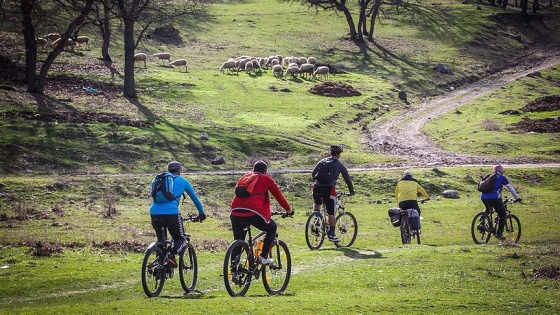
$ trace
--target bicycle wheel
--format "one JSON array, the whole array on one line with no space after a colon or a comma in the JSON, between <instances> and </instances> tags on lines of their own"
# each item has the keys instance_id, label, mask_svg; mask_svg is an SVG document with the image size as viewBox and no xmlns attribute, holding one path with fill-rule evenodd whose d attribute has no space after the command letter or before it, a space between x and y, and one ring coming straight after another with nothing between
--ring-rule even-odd
<instances>
[{"instance_id":1,"label":"bicycle wheel","mask_svg":"<svg viewBox=\"0 0 560 315\"><path fill-rule=\"evenodd\" d=\"M248 291L252 277L250 270L253 264L250 261L251 257L249 245L248 243L242 240L236 240L227 248L223 269L224 282L226 289L230 296L234 297L237 296L243 296Z\"/></svg>"},{"instance_id":2,"label":"bicycle wheel","mask_svg":"<svg viewBox=\"0 0 560 315\"><path fill-rule=\"evenodd\" d=\"M517 216L511 214L507 217L506 222L506 224L504 228L503 237L504 235L505 239L511 242L516 243L519 241L521 234L521 226L520 221Z\"/></svg>"},{"instance_id":3,"label":"bicycle wheel","mask_svg":"<svg viewBox=\"0 0 560 315\"><path fill-rule=\"evenodd\" d=\"M410 244L411 242L411 232L409 228L408 220L409 219L405 217L407 216L403 216L401 220L401 223L400 228L402 244Z\"/></svg>"},{"instance_id":4,"label":"bicycle wheel","mask_svg":"<svg viewBox=\"0 0 560 315\"><path fill-rule=\"evenodd\" d=\"M194 246L190 243L188 243L184 250L179 254L179 270L180 280L182 287L186 293L193 291L196 285L198 272L197 259Z\"/></svg>"},{"instance_id":5,"label":"bicycle wheel","mask_svg":"<svg viewBox=\"0 0 560 315\"><path fill-rule=\"evenodd\" d=\"M144 291L148 297L155 297L159 295L164 285L166 277L165 272L165 268L162 264L164 257L164 253L159 247L155 246L148 249L145 254L142 265L142 284Z\"/></svg>"},{"instance_id":6,"label":"bicycle wheel","mask_svg":"<svg viewBox=\"0 0 560 315\"><path fill-rule=\"evenodd\" d=\"M336 219L336 231L337 235L340 240L341 241L334 244L338 247L348 247L352 245L356 239L357 235L358 228L357 221L355 217L352 213L348 212L341 212Z\"/></svg>"},{"instance_id":7,"label":"bicycle wheel","mask_svg":"<svg viewBox=\"0 0 560 315\"><path fill-rule=\"evenodd\" d=\"M306 242L308 246L311 250L315 250L320 248L324 241L325 235L324 230L325 232L325 223L324 219L322 215L319 211L314 211L308 218L306 223L305 236Z\"/></svg>"},{"instance_id":8,"label":"bicycle wheel","mask_svg":"<svg viewBox=\"0 0 560 315\"><path fill-rule=\"evenodd\" d=\"M471 233L473 240L476 244L486 244L489 240L492 234L492 229L493 229L491 220L489 216L484 212L478 212L474 217L471 226Z\"/></svg>"},{"instance_id":9,"label":"bicycle wheel","mask_svg":"<svg viewBox=\"0 0 560 315\"><path fill-rule=\"evenodd\" d=\"M273 264L262 267L262 276L264 287L269 294L278 294L283 292L287 288L291 274L291 256L286 243L280 240L277 240L271 249L270 256L273 260Z\"/></svg>"}]
</instances>

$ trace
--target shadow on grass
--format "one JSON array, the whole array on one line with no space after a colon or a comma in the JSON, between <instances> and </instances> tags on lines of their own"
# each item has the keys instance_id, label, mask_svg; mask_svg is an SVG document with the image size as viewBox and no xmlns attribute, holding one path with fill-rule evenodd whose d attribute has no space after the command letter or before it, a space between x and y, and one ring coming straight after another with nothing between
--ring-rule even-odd
<instances>
[{"instance_id":1,"label":"shadow on grass","mask_svg":"<svg viewBox=\"0 0 560 315\"><path fill-rule=\"evenodd\" d=\"M380 252L374 251L358 251L353 249L347 248L339 248L344 254L346 256L353 259L375 259L384 258L382 254Z\"/></svg>"}]
</instances>

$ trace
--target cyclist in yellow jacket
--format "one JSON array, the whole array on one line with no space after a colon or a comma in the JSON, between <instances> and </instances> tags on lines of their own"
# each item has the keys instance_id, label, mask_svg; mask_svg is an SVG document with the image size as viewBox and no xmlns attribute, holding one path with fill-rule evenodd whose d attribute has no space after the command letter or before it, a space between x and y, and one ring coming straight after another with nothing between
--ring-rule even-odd
<instances>
[{"instance_id":1,"label":"cyclist in yellow jacket","mask_svg":"<svg viewBox=\"0 0 560 315\"><path fill-rule=\"evenodd\" d=\"M411 172L407 170L404 174L403 178L399 180L396 186L395 193L396 199L400 209L417 209L420 215L420 208L418 204L417 197L419 192L424 198L423 202L429 200L430 198L425 189L419 184L417 180L413 177Z\"/></svg>"}]
</instances>

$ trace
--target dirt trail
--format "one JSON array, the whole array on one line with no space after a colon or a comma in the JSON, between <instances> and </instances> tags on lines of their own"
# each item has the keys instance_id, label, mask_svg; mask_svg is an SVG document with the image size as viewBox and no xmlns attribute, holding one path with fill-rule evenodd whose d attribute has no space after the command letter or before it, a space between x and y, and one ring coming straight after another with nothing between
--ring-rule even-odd
<instances>
[{"instance_id":1,"label":"dirt trail","mask_svg":"<svg viewBox=\"0 0 560 315\"><path fill-rule=\"evenodd\" d=\"M394 155L407 158L407 166L446 165L486 165L498 162L505 164L541 164L537 161L521 158L506 158L486 156L477 156L448 151L444 150L422 132L423 126L430 120L447 113L482 95L535 72L560 64L560 54L556 53L537 61L516 66L492 75L482 80L414 106L389 119L379 121L374 127L375 133L365 135L365 141L374 151L384 154Z\"/></svg>"}]
</instances>

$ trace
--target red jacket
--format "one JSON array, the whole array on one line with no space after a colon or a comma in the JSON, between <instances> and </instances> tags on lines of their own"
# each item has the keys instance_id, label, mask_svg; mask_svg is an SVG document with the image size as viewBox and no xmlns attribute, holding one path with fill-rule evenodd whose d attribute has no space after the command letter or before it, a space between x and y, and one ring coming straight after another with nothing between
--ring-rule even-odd
<instances>
[{"instance_id":1,"label":"red jacket","mask_svg":"<svg viewBox=\"0 0 560 315\"><path fill-rule=\"evenodd\" d=\"M238 209L249 210L248 212L232 211L232 215L243 217L253 216L255 213L259 215L268 223L271 217L269 191L285 211L290 211L290 205L284 197L275 181L272 178L265 174L259 174L259 178L258 178L253 191L249 197L245 198L234 196L230 206L231 210Z\"/></svg>"}]
</instances>

